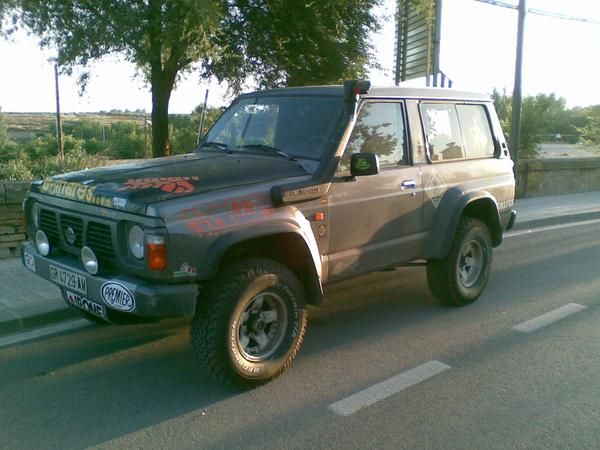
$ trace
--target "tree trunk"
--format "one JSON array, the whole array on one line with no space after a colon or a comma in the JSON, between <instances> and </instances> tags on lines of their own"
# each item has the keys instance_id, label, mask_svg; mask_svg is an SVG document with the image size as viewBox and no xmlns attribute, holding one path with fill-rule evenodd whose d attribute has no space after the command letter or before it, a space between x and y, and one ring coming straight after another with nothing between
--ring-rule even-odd
<instances>
[{"instance_id":1,"label":"tree trunk","mask_svg":"<svg viewBox=\"0 0 600 450\"><path fill-rule=\"evenodd\" d=\"M174 83L176 74L170 74L160 68L151 68L152 113L152 148L153 158L171 155L169 137L169 119L168 112L170 97Z\"/></svg>"}]
</instances>

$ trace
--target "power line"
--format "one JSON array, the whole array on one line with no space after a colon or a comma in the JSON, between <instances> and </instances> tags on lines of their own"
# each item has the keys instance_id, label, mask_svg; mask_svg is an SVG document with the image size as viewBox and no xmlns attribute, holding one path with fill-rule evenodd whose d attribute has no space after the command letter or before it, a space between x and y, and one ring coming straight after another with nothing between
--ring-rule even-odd
<instances>
[{"instance_id":1,"label":"power line","mask_svg":"<svg viewBox=\"0 0 600 450\"><path fill-rule=\"evenodd\" d=\"M576 21L593 24L600 25L600 21L586 18L582 17L571 16L559 13L552 12L539 10L535 9L529 9L528 12L539 15L549 17L560 19Z\"/></svg>"},{"instance_id":2,"label":"power line","mask_svg":"<svg viewBox=\"0 0 600 450\"><path fill-rule=\"evenodd\" d=\"M552 12L529 8L527 11L529 13L558 19L575 21L598 25L600 25L600 21L578 16L572 16L560 13ZM515 10L518 10L518 6L513 4L498 0L474 0L479 2L502 7Z\"/></svg>"},{"instance_id":3,"label":"power line","mask_svg":"<svg viewBox=\"0 0 600 450\"><path fill-rule=\"evenodd\" d=\"M517 10L519 6L508 3L496 0L474 0L484 3L490 4L495 6L499 6L511 9Z\"/></svg>"}]
</instances>

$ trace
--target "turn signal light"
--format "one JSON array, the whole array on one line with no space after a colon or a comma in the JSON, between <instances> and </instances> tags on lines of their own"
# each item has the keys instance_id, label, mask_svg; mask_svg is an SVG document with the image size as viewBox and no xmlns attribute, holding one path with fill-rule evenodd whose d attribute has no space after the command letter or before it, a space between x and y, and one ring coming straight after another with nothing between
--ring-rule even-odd
<instances>
[{"instance_id":1,"label":"turn signal light","mask_svg":"<svg viewBox=\"0 0 600 450\"><path fill-rule=\"evenodd\" d=\"M149 269L161 271L164 270L167 264L167 254L164 236L153 236L149 235L146 239L146 253L147 265Z\"/></svg>"}]
</instances>

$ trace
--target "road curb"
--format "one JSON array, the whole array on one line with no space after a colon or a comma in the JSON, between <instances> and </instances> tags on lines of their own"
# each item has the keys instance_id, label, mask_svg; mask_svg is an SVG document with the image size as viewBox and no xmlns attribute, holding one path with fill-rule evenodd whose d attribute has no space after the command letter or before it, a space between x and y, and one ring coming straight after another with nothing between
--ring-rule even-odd
<instances>
[{"instance_id":1,"label":"road curb","mask_svg":"<svg viewBox=\"0 0 600 450\"><path fill-rule=\"evenodd\" d=\"M542 227L583 221L589 220L600 219L600 211L591 212L563 215L532 220L521 222L517 221L511 230L512 231L517 231Z\"/></svg>"},{"instance_id":2,"label":"road curb","mask_svg":"<svg viewBox=\"0 0 600 450\"><path fill-rule=\"evenodd\" d=\"M65 308L17 319L6 321L0 323L0 336L18 333L46 325L82 317L77 312L65 306Z\"/></svg>"}]
</instances>

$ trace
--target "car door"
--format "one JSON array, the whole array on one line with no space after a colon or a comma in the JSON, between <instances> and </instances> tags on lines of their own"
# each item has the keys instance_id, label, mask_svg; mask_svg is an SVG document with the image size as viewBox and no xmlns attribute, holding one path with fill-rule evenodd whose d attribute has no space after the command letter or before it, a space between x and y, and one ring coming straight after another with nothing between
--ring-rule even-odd
<instances>
[{"instance_id":1,"label":"car door","mask_svg":"<svg viewBox=\"0 0 600 450\"><path fill-rule=\"evenodd\" d=\"M330 279L343 278L414 259L423 253L423 193L420 169L411 164L409 141L407 137L405 107L403 101L369 100L362 104L355 124L328 195L329 211L329 251L327 255ZM349 168L351 155L358 152L370 152L379 155L380 171L377 175L351 177Z\"/></svg>"}]
</instances>

